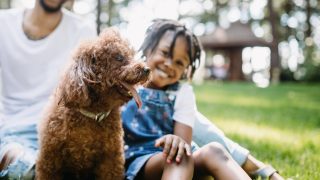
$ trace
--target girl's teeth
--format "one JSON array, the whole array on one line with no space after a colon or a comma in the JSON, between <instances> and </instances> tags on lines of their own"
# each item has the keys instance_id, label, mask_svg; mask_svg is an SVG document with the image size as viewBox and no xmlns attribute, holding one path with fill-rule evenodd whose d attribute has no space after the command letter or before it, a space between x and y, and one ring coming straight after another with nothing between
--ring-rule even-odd
<instances>
[{"instance_id":1,"label":"girl's teeth","mask_svg":"<svg viewBox=\"0 0 320 180\"><path fill-rule=\"evenodd\" d=\"M163 71L159 69L157 69L158 74L163 77L166 78L169 76Z\"/></svg>"}]
</instances>

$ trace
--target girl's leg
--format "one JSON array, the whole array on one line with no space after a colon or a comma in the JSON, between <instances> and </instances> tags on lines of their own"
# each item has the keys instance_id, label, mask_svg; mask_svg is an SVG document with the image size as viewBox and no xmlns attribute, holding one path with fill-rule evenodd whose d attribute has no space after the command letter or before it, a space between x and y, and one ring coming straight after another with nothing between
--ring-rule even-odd
<instances>
[{"instance_id":1,"label":"girl's leg","mask_svg":"<svg viewBox=\"0 0 320 180\"><path fill-rule=\"evenodd\" d=\"M250 179L248 175L243 170L231 157L229 153L223 148L223 146L218 143L211 143L204 146L195 152L193 154L194 163L195 167L195 177L212 176L216 179L235 180L235 179L240 180L246 180Z\"/></svg>"},{"instance_id":2,"label":"girl's leg","mask_svg":"<svg viewBox=\"0 0 320 180\"><path fill-rule=\"evenodd\" d=\"M166 158L164 157L162 153L158 153L150 158L145 165L143 170L142 170L141 174L139 174L137 179L144 179L148 180L161 179L170 179L174 180L179 179L183 180L192 179L194 167L192 157L190 157L184 156L179 164L178 164L174 162L170 163L170 164L166 162Z\"/></svg>"},{"instance_id":3,"label":"girl's leg","mask_svg":"<svg viewBox=\"0 0 320 180\"><path fill-rule=\"evenodd\" d=\"M262 168L265 168L266 166L267 165L262 162L258 160L253 156L249 154L246 161L245 162L242 167L246 172L250 175L254 172ZM269 175L270 180L283 180L283 177L282 177L276 172L274 173L270 176Z\"/></svg>"},{"instance_id":4,"label":"girl's leg","mask_svg":"<svg viewBox=\"0 0 320 180\"><path fill-rule=\"evenodd\" d=\"M249 175L252 171L253 172L264 166L264 164L260 161L255 158L249 154L246 161L245 162L242 167L243 167L243 168Z\"/></svg>"}]
</instances>

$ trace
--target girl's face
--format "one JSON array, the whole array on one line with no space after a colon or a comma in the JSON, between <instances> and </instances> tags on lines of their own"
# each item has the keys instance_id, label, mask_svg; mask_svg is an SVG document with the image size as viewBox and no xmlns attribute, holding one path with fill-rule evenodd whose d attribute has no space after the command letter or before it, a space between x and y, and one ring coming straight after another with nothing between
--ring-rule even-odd
<instances>
[{"instance_id":1,"label":"girl's face","mask_svg":"<svg viewBox=\"0 0 320 180\"><path fill-rule=\"evenodd\" d=\"M188 54L188 50L186 38L183 36L178 36L176 39L175 45L172 53L172 57L169 56L170 47L172 40L174 36L174 31L167 31L162 37L158 44L158 45L154 51L147 53L147 65L151 68L152 72L150 82L147 86L156 89L161 89L168 85L172 84L180 80L190 62Z\"/></svg>"}]
</instances>

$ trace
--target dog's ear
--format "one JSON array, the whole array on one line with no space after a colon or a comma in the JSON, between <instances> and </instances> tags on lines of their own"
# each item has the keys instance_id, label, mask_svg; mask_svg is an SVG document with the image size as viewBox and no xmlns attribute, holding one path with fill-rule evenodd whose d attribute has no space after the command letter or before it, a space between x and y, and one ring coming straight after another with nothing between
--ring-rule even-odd
<instances>
[{"instance_id":1,"label":"dog's ear","mask_svg":"<svg viewBox=\"0 0 320 180\"><path fill-rule=\"evenodd\" d=\"M61 98L60 103L64 103L66 106L79 107L85 107L90 105L91 103L90 93L90 89L89 85L93 83L99 83L94 80L96 79L95 74L92 69L92 64L94 63L95 59L93 55L93 51L90 43L86 43L81 45L75 53L73 57L73 61L65 73L64 78L60 85L61 93Z\"/></svg>"}]
</instances>

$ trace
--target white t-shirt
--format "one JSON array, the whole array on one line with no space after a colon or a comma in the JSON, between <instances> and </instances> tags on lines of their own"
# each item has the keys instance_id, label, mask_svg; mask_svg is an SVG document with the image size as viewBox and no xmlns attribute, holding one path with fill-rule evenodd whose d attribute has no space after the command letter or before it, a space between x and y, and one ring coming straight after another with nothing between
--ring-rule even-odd
<instances>
[{"instance_id":1,"label":"white t-shirt","mask_svg":"<svg viewBox=\"0 0 320 180\"><path fill-rule=\"evenodd\" d=\"M174 107L173 119L178 122L189 126L192 128L194 127L194 123L196 120L196 114L197 110L196 106L195 95L193 91L193 89L191 85L187 83L183 83L177 92Z\"/></svg>"},{"instance_id":2,"label":"white t-shirt","mask_svg":"<svg viewBox=\"0 0 320 180\"><path fill-rule=\"evenodd\" d=\"M41 113L50 95L58 83L59 78L64 66L69 59L72 51L81 40L95 37L96 33L94 25L90 25L68 11L63 9L63 16L61 22L53 32L44 39L35 41L29 40L23 32L22 25L24 9L13 9L9 10L4 10L0 11L0 58L1 78L2 98L1 96L2 108L0 126L3 125L7 127L11 127L17 125L23 125L32 124L38 121L41 117Z\"/></svg>"}]
</instances>

